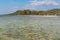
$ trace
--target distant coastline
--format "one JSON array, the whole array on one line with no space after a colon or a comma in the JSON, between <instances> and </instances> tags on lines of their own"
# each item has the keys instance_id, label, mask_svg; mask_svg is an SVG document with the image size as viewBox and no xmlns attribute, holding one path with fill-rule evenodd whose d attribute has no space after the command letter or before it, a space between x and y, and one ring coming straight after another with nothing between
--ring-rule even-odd
<instances>
[{"instance_id":1,"label":"distant coastline","mask_svg":"<svg viewBox=\"0 0 60 40\"><path fill-rule=\"evenodd\" d=\"M34 15L32 16L36 15L34 16L40 16L51 17L55 17L60 16L60 9L53 9L45 11L43 11L39 10L41 11L33 10L25 9L27 10L18 10L15 12L9 14L1 15L0 16L19 16L30 15Z\"/></svg>"},{"instance_id":2,"label":"distant coastline","mask_svg":"<svg viewBox=\"0 0 60 40\"><path fill-rule=\"evenodd\" d=\"M60 16L60 9L53 9L45 11L41 11L33 10L25 9L27 10L17 10L17 11L7 15L19 15L17 16L26 15L35 15L46 16Z\"/></svg>"},{"instance_id":3,"label":"distant coastline","mask_svg":"<svg viewBox=\"0 0 60 40\"><path fill-rule=\"evenodd\" d=\"M44 16L40 15L30 15L30 17L58 17L60 16L52 15L42 15Z\"/></svg>"}]
</instances>

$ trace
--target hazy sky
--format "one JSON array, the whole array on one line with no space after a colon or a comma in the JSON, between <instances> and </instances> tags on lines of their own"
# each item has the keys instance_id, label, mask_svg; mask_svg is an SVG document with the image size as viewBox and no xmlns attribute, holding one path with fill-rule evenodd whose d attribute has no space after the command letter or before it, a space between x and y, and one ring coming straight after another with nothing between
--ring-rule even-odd
<instances>
[{"instance_id":1,"label":"hazy sky","mask_svg":"<svg viewBox=\"0 0 60 40\"><path fill-rule=\"evenodd\" d=\"M13 12L15 12L17 10L29 9L32 10L42 10L55 9L53 8L57 9L55 8L60 8L60 0L0 0L0 14L7 14Z\"/></svg>"}]
</instances>

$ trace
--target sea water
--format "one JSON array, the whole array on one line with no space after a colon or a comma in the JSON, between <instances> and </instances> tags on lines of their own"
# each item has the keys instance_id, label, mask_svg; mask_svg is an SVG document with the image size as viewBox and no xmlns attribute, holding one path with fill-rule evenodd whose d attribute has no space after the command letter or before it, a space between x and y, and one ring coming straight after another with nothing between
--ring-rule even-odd
<instances>
[{"instance_id":1,"label":"sea water","mask_svg":"<svg viewBox=\"0 0 60 40\"><path fill-rule=\"evenodd\" d=\"M22 25L33 24L34 25L35 24L39 24L40 25L41 24L43 26L47 26L52 25L57 27L55 28L60 28L60 17L40 17L34 16L36 17L28 16L0 16L0 27L4 27L10 23L13 23L11 24L15 23L17 25Z\"/></svg>"},{"instance_id":2,"label":"sea water","mask_svg":"<svg viewBox=\"0 0 60 40\"><path fill-rule=\"evenodd\" d=\"M54 32L58 32L58 37L60 37L60 17L50 17L46 16L48 17L38 16L32 16L26 15L24 16L0 16L0 28L15 27L19 27L17 26L22 27L23 27L27 25L32 25L36 27L42 27L46 29L48 32L50 30Z\"/></svg>"}]
</instances>

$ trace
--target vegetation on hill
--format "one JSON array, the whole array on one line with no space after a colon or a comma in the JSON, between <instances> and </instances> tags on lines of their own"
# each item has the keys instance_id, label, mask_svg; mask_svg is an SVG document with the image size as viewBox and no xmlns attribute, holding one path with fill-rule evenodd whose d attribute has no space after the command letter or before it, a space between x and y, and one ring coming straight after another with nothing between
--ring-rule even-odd
<instances>
[{"instance_id":1,"label":"vegetation on hill","mask_svg":"<svg viewBox=\"0 0 60 40\"><path fill-rule=\"evenodd\" d=\"M46 11L42 11L30 10L19 10L9 15L60 15L60 9L53 9L51 10Z\"/></svg>"}]
</instances>

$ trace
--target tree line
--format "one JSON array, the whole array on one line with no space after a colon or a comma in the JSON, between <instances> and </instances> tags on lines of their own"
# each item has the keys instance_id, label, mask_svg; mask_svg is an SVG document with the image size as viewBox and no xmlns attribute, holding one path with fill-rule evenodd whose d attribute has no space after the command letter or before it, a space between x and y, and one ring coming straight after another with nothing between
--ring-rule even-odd
<instances>
[{"instance_id":1,"label":"tree line","mask_svg":"<svg viewBox=\"0 0 60 40\"><path fill-rule=\"evenodd\" d=\"M60 10L55 10L57 9L54 10L42 11L30 10L19 10L11 14L12 15L60 15Z\"/></svg>"}]
</instances>

